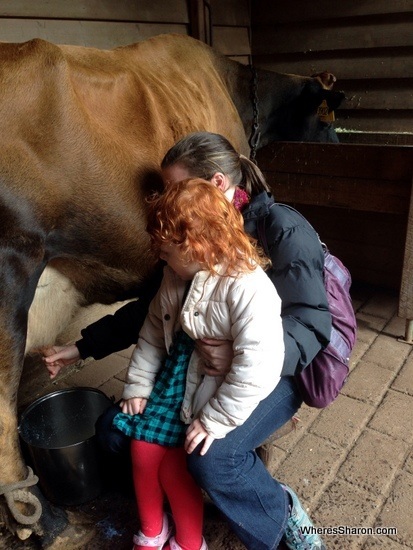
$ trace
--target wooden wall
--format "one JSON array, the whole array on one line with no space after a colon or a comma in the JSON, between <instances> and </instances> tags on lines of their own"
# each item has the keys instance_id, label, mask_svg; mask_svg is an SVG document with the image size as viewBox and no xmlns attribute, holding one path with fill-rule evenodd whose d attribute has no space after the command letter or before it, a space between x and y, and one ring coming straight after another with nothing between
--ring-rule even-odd
<instances>
[{"instance_id":1,"label":"wooden wall","mask_svg":"<svg viewBox=\"0 0 413 550\"><path fill-rule=\"evenodd\" d=\"M336 87L345 91L347 98L336 114L336 127L341 130L340 141L349 142L413 144L413 0L345 0L339 3L328 0L271 0L252 0L252 50L254 63L258 66L277 71L307 75L327 70L337 77Z\"/></svg>"},{"instance_id":2,"label":"wooden wall","mask_svg":"<svg viewBox=\"0 0 413 550\"><path fill-rule=\"evenodd\" d=\"M225 54L238 61L246 64L251 61L250 13L250 0L210 0L213 28L213 47Z\"/></svg>"},{"instance_id":3,"label":"wooden wall","mask_svg":"<svg viewBox=\"0 0 413 550\"><path fill-rule=\"evenodd\" d=\"M139 41L158 34L169 33L194 34L193 10L205 11L206 15L210 12L212 19L212 44L217 50L242 62L249 62L250 44L249 27L250 21L249 0L210 0L210 11L207 1L201 0L31 0L0 0L0 41L22 42L36 37L59 43L89 46L107 49Z\"/></svg>"},{"instance_id":4,"label":"wooden wall","mask_svg":"<svg viewBox=\"0 0 413 550\"><path fill-rule=\"evenodd\" d=\"M278 142L266 146L257 153L258 164L264 173L277 201L293 205L309 220L333 253L340 257L350 270L355 281L400 289L413 179L413 146L396 146L344 144L294 143Z\"/></svg>"}]
</instances>

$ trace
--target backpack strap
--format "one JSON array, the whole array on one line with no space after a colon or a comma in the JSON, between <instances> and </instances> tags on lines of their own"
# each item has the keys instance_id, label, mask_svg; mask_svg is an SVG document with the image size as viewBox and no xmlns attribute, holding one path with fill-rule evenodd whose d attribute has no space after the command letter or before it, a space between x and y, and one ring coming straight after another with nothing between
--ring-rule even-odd
<instances>
[{"instance_id":1,"label":"backpack strap","mask_svg":"<svg viewBox=\"0 0 413 550\"><path fill-rule=\"evenodd\" d=\"M259 241L259 243L262 247L267 257L270 257L268 242L266 235L265 223L266 217L260 217L257 221L257 233Z\"/></svg>"},{"instance_id":2,"label":"backpack strap","mask_svg":"<svg viewBox=\"0 0 413 550\"><path fill-rule=\"evenodd\" d=\"M268 240L266 234L266 230L265 223L269 214L264 217L260 217L257 221L257 234L261 245L264 250L265 254L270 258L270 254ZM273 202L270 206L269 210L274 206L278 205L286 208L294 212L298 215L313 229L316 234L319 241L323 249L325 257L330 253L325 243L322 242L318 234L314 228L302 214L294 208L286 204Z\"/></svg>"}]
</instances>

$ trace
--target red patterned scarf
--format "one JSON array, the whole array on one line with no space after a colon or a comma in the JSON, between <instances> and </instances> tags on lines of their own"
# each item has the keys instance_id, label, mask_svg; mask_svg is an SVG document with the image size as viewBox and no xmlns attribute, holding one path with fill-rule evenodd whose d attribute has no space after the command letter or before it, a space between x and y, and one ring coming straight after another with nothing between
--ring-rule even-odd
<instances>
[{"instance_id":1,"label":"red patterned scarf","mask_svg":"<svg viewBox=\"0 0 413 550\"><path fill-rule=\"evenodd\" d=\"M241 211L245 205L249 203L250 199L249 195L247 194L245 190L239 187L236 187L232 203L235 207L237 210Z\"/></svg>"}]
</instances>

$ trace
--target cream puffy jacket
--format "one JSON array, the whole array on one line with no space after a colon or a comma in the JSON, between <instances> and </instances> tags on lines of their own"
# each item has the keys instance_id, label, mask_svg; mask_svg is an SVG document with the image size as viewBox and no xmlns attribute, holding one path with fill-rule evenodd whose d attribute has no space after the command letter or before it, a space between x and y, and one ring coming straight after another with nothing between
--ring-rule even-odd
<instances>
[{"instance_id":1,"label":"cream puffy jacket","mask_svg":"<svg viewBox=\"0 0 413 550\"><path fill-rule=\"evenodd\" d=\"M235 277L223 277L203 271L197 272L185 297L187 283L180 278L166 265L161 286L151 304L130 363L123 398L141 397L148 398L155 382L156 375L172 346L174 336L182 327L192 339L212 338L233 340L234 356L230 371L225 377L212 377L203 374L203 362L196 350L192 353L188 368L185 394L181 412L181 419L188 424L197 416L209 434L215 438L222 438L246 420L261 400L271 393L279 381L284 358L283 330L281 320L281 301L271 281L261 268Z\"/></svg>"}]
</instances>

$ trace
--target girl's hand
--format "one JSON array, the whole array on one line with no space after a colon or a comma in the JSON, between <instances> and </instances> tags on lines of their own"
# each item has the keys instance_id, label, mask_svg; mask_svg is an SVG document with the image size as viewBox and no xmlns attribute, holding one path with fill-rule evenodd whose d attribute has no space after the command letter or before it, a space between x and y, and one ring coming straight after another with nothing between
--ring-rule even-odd
<instances>
[{"instance_id":1,"label":"girl's hand","mask_svg":"<svg viewBox=\"0 0 413 550\"><path fill-rule=\"evenodd\" d=\"M136 398L131 398L127 400L123 400L120 402L120 406L124 414L130 414L128 415L142 414L144 411L146 406L147 400L146 398L142 398L134 397Z\"/></svg>"},{"instance_id":2,"label":"girl's hand","mask_svg":"<svg viewBox=\"0 0 413 550\"><path fill-rule=\"evenodd\" d=\"M48 371L51 379L55 378L62 368L74 364L81 359L78 348L75 344L64 346L45 347L38 350L43 356L43 360Z\"/></svg>"},{"instance_id":3,"label":"girl's hand","mask_svg":"<svg viewBox=\"0 0 413 550\"><path fill-rule=\"evenodd\" d=\"M225 376L230 370L232 364L234 352L233 352L232 341L228 340L205 339L196 341L196 348L204 363L204 370L207 375L214 376Z\"/></svg>"},{"instance_id":4,"label":"girl's hand","mask_svg":"<svg viewBox=\"0 0 413 550\"><path fill-rule=\"evenodd\" d=\"M186 434L186 438L184 446L185 449L188 454L191 454L196 447L204 440L204 443L199 454L204 456L215 439L211 436L210 436L203 426L199 419L195 419L190 425L187 430Z\"/></svg>"}]
</instances>

